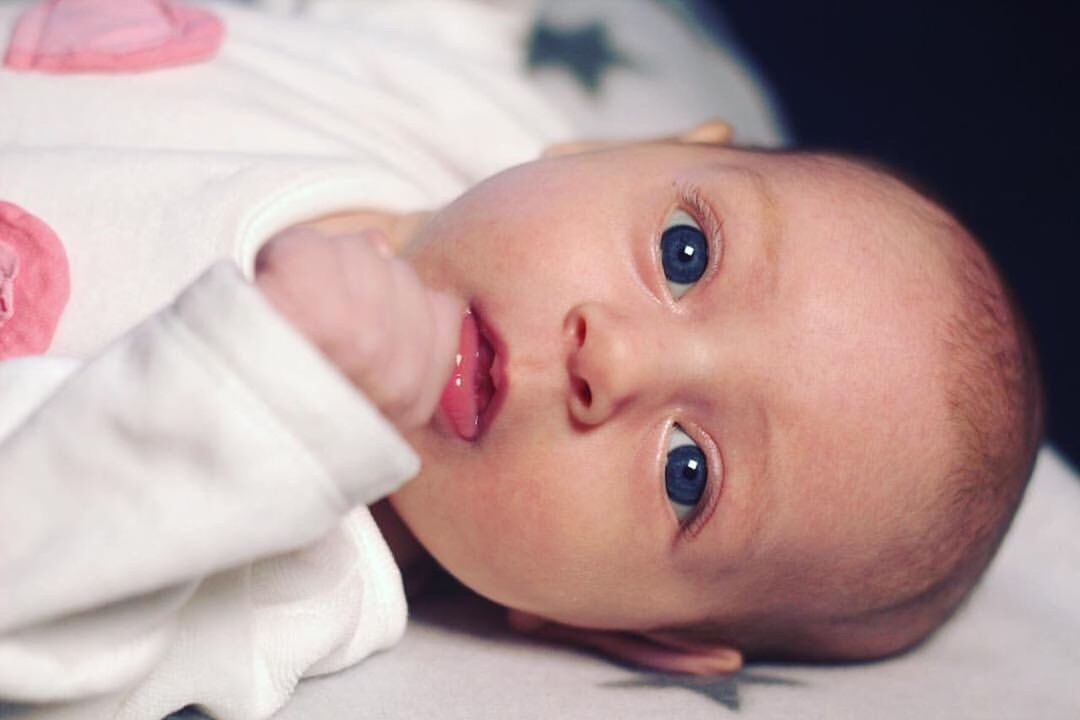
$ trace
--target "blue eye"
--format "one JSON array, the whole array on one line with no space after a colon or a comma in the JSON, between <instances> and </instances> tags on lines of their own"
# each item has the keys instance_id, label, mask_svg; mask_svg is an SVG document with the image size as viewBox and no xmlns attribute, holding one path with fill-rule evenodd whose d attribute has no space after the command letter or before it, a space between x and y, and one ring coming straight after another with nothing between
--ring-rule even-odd
<instances>
[{"instance_id":1,"label":"blue eye","mask_svg":"<svg viewBox=\"0 0 1080 720\"><path fill-rule=\"evenodd\" d=\"M661 263L673 297L677 299L701 278L708 266L709 253L707 237L693 218L683 210L676 210L671 214L661 234L660 245Z\"/></svg>"},{"instance_id":2,"label":"blue eye","mask_svg":"<svg viewBox=\"0 0 1080 720\"><path fill-rule=\"evenodd\" d=\"M704 491L708 475L706 459L703 452L678 425L674 425L670 434L665 471L665 485L667 495L678 518L682 521L692 514Z\"/></svg>"}]
</instances>

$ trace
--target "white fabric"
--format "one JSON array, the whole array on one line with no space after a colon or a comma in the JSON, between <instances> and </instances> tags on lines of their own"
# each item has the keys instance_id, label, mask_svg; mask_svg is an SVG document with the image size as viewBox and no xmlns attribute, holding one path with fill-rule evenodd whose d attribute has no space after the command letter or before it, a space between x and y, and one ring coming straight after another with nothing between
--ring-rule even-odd
<instances>
[{"instance_id":1,"label":"white fabric","mask_svg":"<svg viewBox=\"0 0 1080 720\"><path fill-rule=\"evenodd\" d=\"M58 354L84 357L169 300L213 260L230 257L248 269L259 244L275 232L300 221L361 206L386 210L428 209L451 200L470 185L507 166L535 158L550 140L565 138L566 131L548 107L523 87L516 63L507 62L515 13L469 0L429 3L367 2L356 5L366 23L267 14L225 3L211 5L227 25L224 45L213 61L151 72L121 75L17 73L0 66L0 197L40 217L56 231L69 254L73 291L50 351ZM6 38L22 4L0 6L0 38ZM438 36L439 17L456 19L464 6L472 8L467 25L453 22ZM427 38L405 24L409 6L431 31Z\"/></svg>"},{"instance_id":2,"label":"white fabric","mask_svg":"<svg viewBox=\"0 0 1080 720\"><path fill-rule=\"evenodd\" d=\"M366 508L417 471L416 456L379 414L280 319L234 269L250 270L257 249L271 234L302 220L358 207L397 211L439 205L492 172L529 159L566 132L548 109L523 88L509 54L526 16L524 7L458 2L364 3L365 24L257 13L231 4L213 5L227 25L225 45L211 62L140 74L70 75L0 72L0 197L38 216L58 233L70 260L72 293L48 356L0 364L0 698L25 702L97 697L36 710L45 717L156 718L193 702L219 718L265 718L286 701L299 677L335 671L397 641L406 619L400 576ZM6 38L21 5L0 5L0 38ZM169 301L213 261L228 260L207 274L170 306Z\"/></svg>"},{"instance_id":3,"label":"white fabric","mask_svg":"<svg viewBox=\"0 0 1080 720\"><path fill-rule=\"evenodd\" d=\"M94 717L156 718L194 702L221 718L265 718L286 700L299 677L338 669L396 641L404 627L405 607L400 575L365 505L393 490L419 468L416 456L387 421L279 317L230 263L218 264L172 304L86 363L31 359L0 363L0 391L18 387L16 403L0 405L11 432L0 445L0 525L5 536L0 548L0 697L23 701L65 700L109 692L112 707L99 706ZM33 410L21 421L8 415Z\"/></svg>"}]
</instances>

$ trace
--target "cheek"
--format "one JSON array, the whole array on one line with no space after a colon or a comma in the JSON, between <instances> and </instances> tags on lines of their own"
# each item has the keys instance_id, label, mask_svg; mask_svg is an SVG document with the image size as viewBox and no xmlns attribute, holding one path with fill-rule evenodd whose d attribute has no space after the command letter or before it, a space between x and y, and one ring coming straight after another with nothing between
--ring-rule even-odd
<instances>
[{"instance_id":1,"label":"cheek","mask_svg":"<svg viewBox=\"0 0 1080 720\"><path fill-rule=\"evenodd\" d=\"M425 458L431 468L399 494L406 521L431 553L449 572L477 592L503 604L549 614L568 609L589 595L601 593L622 574L632 570L628 565L646 555L628 548L649 534L642 533L641 498L635 497L625 472L590 458L617 457L578 436L561 442L533 442L514 452L498 452L491 448L484 456L448 462Z\"/></svg>"},{"instance_id":2,"label":"cheek","mask_svg":"<svg viewBox=\"0 0 1080 720\"><path fill-rule=\"evenodd\" d=\"M602 559L604 548L603 537L618 520L620 507L625 508L614 487L595 478L591 483L582 478L583 457L565 446L558 452L549 449L542 453L520 450L513 455L493 454L484 458L462 498L462 507L469 510L459 531L467 538L470 564L478 565L477 576L483 575L488 591L518 606L531 604L569 577L578 575Z\"/></svg>"},{"instance_id":3,"label":"cheek","mask_svg":"<svg viewBox=\"0 0 1080 720\"><path fill-rule=\"evenodd\" d=\"M510 295L522 310L562 295L577 303L581 292L594 292L608 281L617 264L613 262L614 243L626 237L620 213L602 207L602 203L565 178L537 170L507 174L478 187L441 212L426 229L420 248L421 260L435 277L444 276L454 285L488 295Z\"/></svg>"}]
</instances>

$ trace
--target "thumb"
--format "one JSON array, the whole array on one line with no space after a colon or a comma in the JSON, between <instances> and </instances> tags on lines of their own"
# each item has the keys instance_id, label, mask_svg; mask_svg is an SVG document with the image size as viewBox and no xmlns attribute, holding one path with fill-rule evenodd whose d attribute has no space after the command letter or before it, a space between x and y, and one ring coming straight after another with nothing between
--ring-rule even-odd
<instances>
[{"instance_id":1,"label":"thumb","mask_svg":"<svg viewBox=\"0 0 1080 720\"><path fill-rule=\"evenodd\" d=\"M454 364L455 356L459 346L461 325L466 309L465 303L461 299L443 291L427 289L428 301L433 321L433 342L432 347L433 367L437 369L443 381L447 379Z\"/></svg>"},{"instance_id":2,"label":"thumb","mask_svg":"<svg viewBox=\"0 0 1080 720\"><path fill-rule=\"evenodd\" d=\"M460 342L460 330L465 310L465 303L459 298L445 292L425 288L426 299L432 320L430 354L428 361L428 378L423 384L422 396L418 404L423 410L425 423L430 418L455 365L455 358Z\"/></svg>"}]
</instances>

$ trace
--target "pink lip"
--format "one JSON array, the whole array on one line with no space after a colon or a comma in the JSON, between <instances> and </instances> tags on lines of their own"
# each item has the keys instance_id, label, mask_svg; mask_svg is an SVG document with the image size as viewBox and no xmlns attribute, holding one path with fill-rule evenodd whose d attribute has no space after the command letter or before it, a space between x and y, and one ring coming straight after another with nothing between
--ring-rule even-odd
<instances>
[{"instance_id":1,"label":"pink lip","mask_svg":"<svg viewBox=\"0 0 1080 720\"><path fill-rule=\"evenodd\" d=\"M452 374L444 388L439 403L442 418L458 437L471 442L476 440L492 420L505 393L504 357L506 352L499 340L481 318L473 307L468 307L462 322L458 349Z\"/></svg>"}]
</instances>

